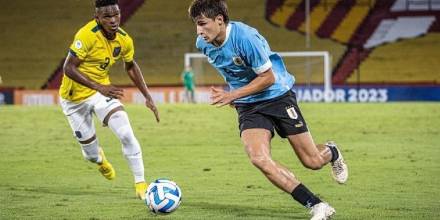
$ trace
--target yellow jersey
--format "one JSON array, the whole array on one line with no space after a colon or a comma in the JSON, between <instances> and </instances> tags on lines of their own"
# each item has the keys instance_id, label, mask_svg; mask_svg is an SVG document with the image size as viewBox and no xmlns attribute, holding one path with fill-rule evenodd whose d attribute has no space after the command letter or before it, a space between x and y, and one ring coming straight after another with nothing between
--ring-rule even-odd
<instances>
[{"instance_id":1,"label":"yellow jersey","mask_svg":"<svg viewBox=\"0 0 440 220\"><path fill-rule=\"evenodd\" d=\"M130 62L133 60L134 52L134 48L133 41L129 35L119 27L119 29L114 40L108 40L101 31L100 25L94 19L80 29L76 34L73 42L70 47L69 51L70 55L75 56L82 61L78 68L80 72L96 82L105 85L110 84L109 74L109 69L121 56L124 62ZM59 93L62 98L74 102L80 102L95 94L97 91L82 85L71 79L64 73Z\"/></svg>"}]
</instances>

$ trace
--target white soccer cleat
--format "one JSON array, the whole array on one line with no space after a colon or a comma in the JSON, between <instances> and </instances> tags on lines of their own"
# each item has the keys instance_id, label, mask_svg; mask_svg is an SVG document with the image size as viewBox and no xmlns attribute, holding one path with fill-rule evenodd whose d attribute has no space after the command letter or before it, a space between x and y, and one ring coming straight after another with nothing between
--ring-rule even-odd
<instances>
[{"instance_id":1,"label":"white soccer cleat","mask_svg":"<svg viewBox=\"0 0 440 220\"><path fill-rule=\"evenodd\" d=\"M348 168L344 160L341 152L338 148L336 144L332 141L328 141L325 145L329 147L332 147L337 150L339 156L338 157L335 161L331 163L332 169L332 175L335 180L340 184L344 184L347 181L348 177Z\"/></svg>"},{"instance_id":2,"label":"white soccer cleat","mask_svg":"<svg viewBox=\"0 0 440 220\"><path fill-rule=\"evenodd\" d=\"M311 207L310 214L312 215L311 220L325 220L330 219L331 216L336 212L334 208L329 205L330 204L323 202L321 202Z\"/></svg>"}]
</instances>

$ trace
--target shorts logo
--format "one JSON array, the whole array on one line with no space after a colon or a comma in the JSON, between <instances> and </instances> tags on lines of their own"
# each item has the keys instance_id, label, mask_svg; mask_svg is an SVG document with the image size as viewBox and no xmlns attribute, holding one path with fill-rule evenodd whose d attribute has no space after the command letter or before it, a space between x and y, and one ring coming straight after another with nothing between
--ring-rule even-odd
<instances>
[{"instance_id":1,"label":"shorts logo","mask_svg":"<svg viewBox=\"0 0 440 220\"><path fill-rule=\"evenodd\" d=\"M298 115L295 110L296 109L292 106L293 107L286 108L286 111L291 119L298 119Z\"/></svg>"},{"instance_id":2,"label":"shorts logo","mask_svg":"<svg viewBox=\"0 0 440 220\"><path fill-rule=\"evenodd\" d=\"M75 136L78 138L82 138L82 135L80 131L75 131Z\"/></svg>"},{"instance_id":3,"label":"shorts logo","mask_svg":"<svg viewBox=\"0 0 440 220\"><path fill-rule=\"evenodd\" d=\"M239 57L233 57L233 61L235 65L240 66L242 66L244 64L243 60Z\"/></svg>"},{"instance_id":4,"label":"shorts logo","mask_svg":"<svg viewBox=\"0 0 440 220\"><path fill-rule=\"evenodd\" d=\"M76 49L81 49L82 47L82 42L80 40L76 40L74 44Z\"/></svg>"}]
</instances>

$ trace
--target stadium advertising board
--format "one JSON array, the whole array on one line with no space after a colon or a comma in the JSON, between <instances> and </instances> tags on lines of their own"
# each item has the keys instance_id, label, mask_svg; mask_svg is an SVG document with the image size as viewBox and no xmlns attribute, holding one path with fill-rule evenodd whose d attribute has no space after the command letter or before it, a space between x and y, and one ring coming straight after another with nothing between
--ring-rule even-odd
<instances>
[{"instance_id":1,"label":"stadium advertising board","mask_svg":"<svg viewBox=\"0 0 440 220\"><path fill-rule=\"evenodd\" d=\"M15 90L14 93L14 104L20 105L31 106L53 105L58 104L59 102L58 95L58 91L56 90Z\"/></svg>"},{"instance_id":2,"label":"stadium advertising board","mask_svg":"<svg viewBox=\"0 0 440 220\"><path fill-rule=\"evenodd\" d=\"M380 102L406 101L440 101L440 86L363 86L359 88L355 86L334 86L332 90L329 94L325 94L322 86L313 86L309 87L303 86L296 86L297 99L301 102L323 102L327 100L330 102ZM0 91L0 104L11 104L14 99L14 104L23 105L54 105L59 103L58 90L17 90L12 93L12 91ZM150 87L150 93L157 104L172 103L185 103L185 90L181 87ZM143 104L145 100L141 93L135 88L124 88L124 97L120 100L125 103L139 104ZM210 87L197 87L195 97L197 103L210 103Z\"/></svg>"},{"instance_id":3,"label":"stadium advertising board","mask_svg":"<svg viewBox=\"0 0 440 220\"><path fill-rule=\"evenodd\" d=\"M59 99L58 90L16 90L13 92L11 92L10 105L14 99L13 104L20 105L32 106L51 105L55 105L59 103ZM157 104L170 103L186 103L184 92L185 94L185 90L181 87L149 87L150 93L154 100ZM141 93L135 88L124 88L124 97L120 100L124 103L143 104L145 100ZM197 103L209 103L210 87L198 87L195 98ZM3 92L0 90L0 99Z\"/></svg>"},{"instance_id":4,"label":"stadium advertising board","mask_svg":"<svg viewBox=\"0 0 440 220\"><path fill-rule=\"evenodd\" d=\"M295 86L298 101L303 102L322 102L326 101L333 102L382 102L405 101L440 101L440 86L411 86L397 85L395 86L363 86L359 87L355 86L334 86L331 92L327 94L324 93L324 89L320 86L313 86L309 87L303 86Z\"/></svg>"},{"instance_id":5,"label":"stadium advertising board","mask_svg":"<svg viewBox=\"0 0 440 220\"><path fill-rule=\"evenodd\" d=\"M185 98L185 92L184 88L180 87L149 87L150 93L155 103L159 104L168 103L184 103L188 101ZM141 93L137 89L133 88L124 89L124 97L123 101L127 103L142 104L145 102L145 99ZM196 103L209 103L210 87L197 87L195 97Z\"/></svg>"}]
</instances>

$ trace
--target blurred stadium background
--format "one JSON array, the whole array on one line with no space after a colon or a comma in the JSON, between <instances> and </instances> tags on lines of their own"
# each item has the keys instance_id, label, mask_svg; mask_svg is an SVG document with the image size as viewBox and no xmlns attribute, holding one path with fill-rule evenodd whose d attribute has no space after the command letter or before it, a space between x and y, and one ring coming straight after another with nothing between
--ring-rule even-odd
<instances>
[{"instance_id":1,"label":"blurred stadium background","mask_svg":"<svg viewBox=\"0 0 440 220\"><path fill-rule=\"evenodd\" d=\"M440 100L439 90L440 75L437 65L440 49L440 4L438 0L388 0L384 1L370 0L254 0L240 1L229 1L231 18L243 21L257 28L268 40L274 51L328 51L331 57L331 69L334 92L338 94L332 101L369 102L420 100ZM1 96L0 103L5 104L44 105L57 103L56 93L62 74L61 65L75 33L93 14L93 1L66 0L31 1L18 0L11 2L3 2L1 23L6 31L1 35L2 49L7 52L0 55ZM159 102L181 102L181 86L180 74L184 67L184 53L195 53L195 27L187 17L187 10L190 0L171 1L141 0L120 0L123 16L123 28L134 37L136 48L136 58L142 69L148 85L154 88L155 99ZM324 79L322 58L285 58L287 66L297 79L300 101L323 101L321 91ZM203 59L195 59L191 64L194 69L199 90L198 100L205 103L203 85L223 85L223 81ZM128 87L132 85L119 63L110 73L114 84ZM138 102L136 94L129 93L127 102ZM25 90L39 90L29 92Z\"/></svg>"},{"instance_id":2,"label":"blurred stadium background","mask_svg":"<svg viewBox=\"0 0 440 220\"><path fill-rule=\"evenodd\" d=\"M312 172L301 167L284 140L273 138L273 156L290 168L326 200L333 203L338 212L335 219L438 219L440 171L440 71L438 67L440 55L440 0L228 0L232 20L240 20L257 28L268 40L274 51L327 51L331 57L332 96L328 101L339 103L325 103L323 58L285 58L286 65L297 79L297 88L301 106L318 143L333 137L344 148L344 157L350 164L351 178L346 186L335 186L329 179L328 170ZM93 0L46 0L40 1L18 0L10 1L0 0L0 23L3 28L0 38L0 119L0 219L158 219L146 213L142 203L132 198L131 178L120 152L118 140L107 129L97 126L98 136L118 172L118 179L111 183L98 176L94 165L84 161L58 104L57 91L62 74L60 67L77 30L93 17ZM162 123L156 124L146 108L137 104L143 102L119 63L111 71L112 83L126 88L125 102L135 131L144 150L148 180L158 177L170 177L180 185L184 196L182 207L175 213L162 219L304 219L308 213L275 188L250 165L240 147L234 110L227 108L217 109L207 105L207 88L211 85L224 86L223 80L201 59L192 60L197 86L197 99L200 104L193 105L179 104L184 100L180 76L184 68L184 53L195 53L195 27L186 15L191 0L119 0L123 16L123 27L134 39L137 59L161 112ZM385 102L373 104L358 102Z\"/></svg>"}]
</instances>

